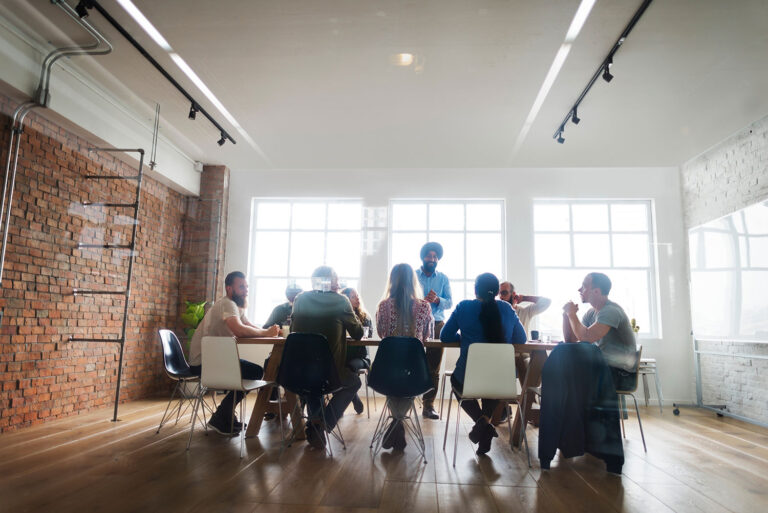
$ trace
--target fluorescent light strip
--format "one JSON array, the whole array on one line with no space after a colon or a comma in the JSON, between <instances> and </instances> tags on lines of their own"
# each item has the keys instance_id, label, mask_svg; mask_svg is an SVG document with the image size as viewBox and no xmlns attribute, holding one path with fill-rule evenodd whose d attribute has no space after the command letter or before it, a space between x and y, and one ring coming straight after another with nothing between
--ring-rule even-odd
<instances>
[{"instance_id":1,"label":"fluorescent light strip","mask_svg":"<svg viewBox=\"0 0 768 513\"><path fill-rule=\"evenodd\" d=\"M561 45L540 88L538 93L524 124L517 138L512 151L514 155L519 151L529 132L565 61L574 41L580 32L596 0L582 0L569 27L564 41Z\"/></svg>"},{"instance_id":2,"label":"fluorescent light strip","mask_svg":"<svg viewBox=\"0 0 768 513\"><path fill-rule=\"evenodd\" d=\"M219 111L227 120L259 155L270 165L272 164L265 154L253 139L237 121L231 113L225 108L223 104L184 60L179 54L175 52L168 42L143 14L130 0L116 0L126 11L159 46L169 53L170 57L176 64L194 84Z\"/></svg>"},{"instance_id":3,"label":"fluorescent light strip","mask_svg":"<svg viewBox=\"0 0 768 513\"><path fill-rule=\"evenodd\" d=\"M154 41L167 52L173 51L169 43L135 5L129 0L116 0Z\"/></svg>"}]
</instances>

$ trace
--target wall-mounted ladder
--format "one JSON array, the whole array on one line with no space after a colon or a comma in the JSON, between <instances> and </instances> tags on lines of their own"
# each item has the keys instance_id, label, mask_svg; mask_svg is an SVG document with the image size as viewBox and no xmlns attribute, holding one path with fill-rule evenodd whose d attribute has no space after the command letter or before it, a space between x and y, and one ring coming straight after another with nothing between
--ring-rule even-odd
<instances>
[{"instance_id":1,"label":"wall-mounted ladder","mask_svg":"<svg viewBox=\"0 0 768 513\"><path fill-rule=\"evenodd\" d=\"M70 337L69 342L108 343L114 343L119 345L119 361L115 397L113 421L117 421L118 408L125 346L128 311L131 293L132 276L135 253L136 236L140 206L144 153L144 149L94 148L88 148L92 151L135 153L139 153L139 161L138 174L125 176L119 175L88 175L84 178L91 180L127 180L136 182L136 189L134 201L130 203L108 202L82 202L81 206L87 209L92 208L106 208L127 209L133 211L133 218L130 242L126 244L99 244L77 243L77 249L96 248L111 250L120 249L128 250L129 257L125 288L117 290L73 289L73 295L78 296L94 296L99 295L120 296L124 298L123 314L120 334L118 338L102 338Z\"/></svg>"}]
</instances>

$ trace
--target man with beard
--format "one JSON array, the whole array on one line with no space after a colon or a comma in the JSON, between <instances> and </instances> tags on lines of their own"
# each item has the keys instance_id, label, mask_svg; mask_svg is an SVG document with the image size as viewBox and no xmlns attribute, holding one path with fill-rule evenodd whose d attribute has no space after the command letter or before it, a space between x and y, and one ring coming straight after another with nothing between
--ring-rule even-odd
<instances>
[{"instance_id":1,"label":"man with beard","mask_svg":"<svg viewBox=\"0 0 768 513\"><path fill-rule=\"evenodd\" d=\"M499 297L504 301L510 303L517 314L528 336L530 337L530 323L533 318L548 309L551 303L551 299L541 296L530 296L517 294L513 284L508 281L500 283ZM525 306L520 303L527 303Z\"/></svg>"},{"instance_id":2,"label":"man with beard","mask_svg":"<svg viewBox=\"0 0 768 513\"><path fill-rule=\"evenodd\" d=\"M228 274L225 279L226 296L218 300L207 312L193 335L190 345L190 367L193 373L199 376L201 372L202 356L202 339L206 336L271 337L279 335L279 327L275 325L268 329L261 329L249 322L245 315L246 300L248 292L248 286L243 272L236 271ZM244 393L230 391L226 396L207 424L221 435L237 435L243 426L234 415L234 408L243 399ZM261 366L241 359L240 364L242 379L258 380L263 377L264 371Z\"/></svg>"},{"instance_id":3,"label":"man with beard","mask_svg":"<svg viewBox=\"0 0 768 513\"><path fill-rule=\"evenodd\" d=\"M449 279L446 275L436 270L437 263L443 257L443 247L437 242L428 242L421 248L420 255L423 265L415 272L422 287L425 300L430 303L434 320L434 337L439 340L441 330L444 325L445 317L444 311L452 307L452 298ZM439 372L444 348L426 348L426 355L433 385L433 389L425 394L422 399L423 407L422 414L425 419L439 419L438 415L434 408L434 401L439 382Z\"/></svg>"}]
</instances>

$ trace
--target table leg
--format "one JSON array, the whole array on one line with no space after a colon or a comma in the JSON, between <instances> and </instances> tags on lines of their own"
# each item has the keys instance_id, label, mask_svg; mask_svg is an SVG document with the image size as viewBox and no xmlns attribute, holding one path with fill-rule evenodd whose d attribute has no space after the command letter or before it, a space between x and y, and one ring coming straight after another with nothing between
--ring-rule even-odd
<instances>
[{"instance_id":1,"label":"table leg","mask_svg":"<svg viewBox=\"0 0 768 513\"><path fill-rule=\"evenodd\" d=\"M253 408L246 432L246 437L253 437L258 435L269 401L272 387L263 387L258 390L256 402ZM282 356L283 345L273 345L271 354L263 379L266 381L276 381L277 373Z\"/></svg>"},{"instance_id":2,"label":"table leg","mask_svg":"<svg viewBox=\"0 0 768 513\"><path fill-rule=\"evenodd\" d=\"M546 351L532 351L529 365L522 384L524 392L530 387L538 386L541 381L541 372L547 357ZM538 423L538 410L533 410L533 398L534 394L529 392L525 400L526 406L525 413L526 421ZM519 446L521 423L520 408L518 408L515 415L512 426L512 438L514 446Z\"/></svg>"}]
</instances>

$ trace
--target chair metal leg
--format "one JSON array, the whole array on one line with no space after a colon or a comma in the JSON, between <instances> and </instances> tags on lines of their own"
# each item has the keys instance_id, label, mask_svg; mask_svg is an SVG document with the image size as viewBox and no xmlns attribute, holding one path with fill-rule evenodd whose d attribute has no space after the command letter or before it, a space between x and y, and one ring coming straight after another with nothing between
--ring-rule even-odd
<instances>
[{"instance_id":1,"label":"chair metal leg","mask_svg":"<svg viewBox=\"0 0 768 513\"><path fill-rule=\"evenodd\" d=\"M365 387L366 405L366 410L368 419L370 419L370 407L368 389L369 388L367 384L367 376L366 379Z\"/></svg>"},{"instance_id":2,"label":"chair metal leg","mask_svg":"<svg viewBox=\"0 0 768 513\"><path fill-rule=\"evenodd\" d=\"M379 451L383 442L383 436L386 430L386 420L391 417L386 413L391 410L389 406L389 399L387 399L378 420L371 443L370 448L374 449L374 457Z\"/></svg>"},{"instance_id":3,"label":"chair metal leg","mask_svg":"<svg viewBox=\"0 0 768 513\"><path fill-rule=\"evenodd\" d=\"M440 402L439 413L439 417L442 419L443 406L445 393L446 375L447 374L443 373L441 383Z\"/></svg>"},{"instance_id":4,"label":"chair metal leg","mask_svg":"<svg viewBox=\"0 0 768 513\"><path fill-rule=\"evenodd\" d=\"M196 419L198 408L202 399L203 392L202 391L206 388L202 388L201 393L197 396L195 403L194 413L193 414ZM189 438L187 445L186 450L189 450L191 443L192 436L194 431L194 427L196 423L194 420L191 425Z\"/></svg>"},{"instance_id":5,"label":"chair metal leg","mask_svg":"<svg viewBox=\"0 0 768 513\"><path fill-rule=\"evenodd\" d=\"M175 396L177 390L179 390L179 386L180 380L176 380L176 385L173 390L170 398L166 407L164 414L156 431L157 435L166 421L168 415L168 411L173 400ZM175 404L173 412L179 406Z\"/></svg>"},{"instance_id":6,"label":"chair metal leg","mask_svg":"<svg viewBox=\"0 0 768 513\"><path fill-rule=\"evenodd\" d=\"M645 453L646 452L647 452L646 442L645 442L643 429L637 401L634 395L633 394L629 394L633 399L635 405L637 418L638 418L638 421L641 433L641 437L643 444Z\"/></svg>"},{"instance_id":7,"label":"chair metal leg","mask_svg":"<svg viewBox=\"0 0 768 513\"><path fill-rule=\"evenodd\" d=\"M457 451L460 419L461 405L462 401L463 400L459 399L458 404L456 418L456 424L454 446L453 467L455 467Z\"/></svg>"},{"instance_id":8,"label":"chair metal leg","mask_svg":"<svg viewBox=\"0 0 768 513\"><path fill-rule=\"evenodd\" d=\"M660 413L663 414L663 397L657 368L656 370L655 368L654 377L657 392L657 396L659 405Z\"/></svg>"},{"instance_id":9,"label":"chair metal leg","mask_svg":"<svg viewBox=\"0 0 768 513\"><path fill-rule=\"evenodd\" d=\"M450 415L453 396L451 395L449 399L449 403L446 421L446 425L445 430L443 446L443 451L445 451L449 426L450 420ZM454 394L453 389L452 389L450 394Z\"/></svg>"},{"instance_id":10,"label":"chair metal leg","mask_svg":"<svg viewBox=\"0 0 768 513\"><path fill-rule=\"evenodd\" d=\"M282 411L282 398L280 394L280 389L279 385L272 385L277 389L278 401L278 413L280 421L281 443L281 452L284 447L285 440L284 431L284 427Z\"/></svg>"},{"instance_id":11,"label":"chair metal leg","mask_svg":"<svg viewBox=\"0 0 768 513\"><path fill-rule=\"evenodd\" d=\"M242 459L244 456L244 450L245 430L244 425L240 432L240 458ZM244 415L246 400L247 395L244 392L244 396L240 404L240 418L244 420ZM233 419L234 417L234 407L233 409Z\"/></svg>"},{"instance_id":12,"label":"chair metal leg","mask_svg":"<svg viewBox=\"0 0 768 513\"><path fill-rule=\"evenodd\" d=\"M530 454L529 446L526 433L527 422L525 418L525 402L528 395L528 391L524 391L523 395L522 404L518 406L520 410L521 426L521 438L522 440L518 443L524 443L526 450L527 457L528 463L529 468L532 468ZM510 425L510 439L512 434Z\"/></svg>"},{"instance_id":13,"label":"chair metal leg","mask_svg":"<svg viewBox=\"0 0 768 513\"><path fill-rule=\"evenodd\" d=\"M423 433L418 419L418 415L415 406L415 399L412 399L411 404L411 410L413 417L412 417L415 427L412 438L417 442L425 464L427 463L426 452L426 448ZM405 425L408 426L407 422Z\"/></svg>"},{"instance_id":14,"label":"chair metal leg","mask_svg":"<svg viewBox=\"0 0 768 513\"><path fill-rule=\"evenodd\" d=\"M625 430L624 426L624 422L622 406L622 395L619 395L619 416L621 421L622 435L625 440L626 438Z\"/></svg>"},{"instance_id":15,"label":"chair metal leg","mask_svg":"<svg viewBox=\"0 0 768 513\"><path fill-rule=\"evenodd\" d=\"M647 374L642 372L641 377L642 375L643 387L645 404L646 408L648 406L649 398L649 391L647 379Z\"/></svg>"}]
</instances>

